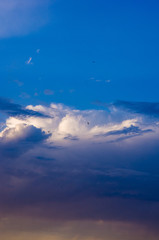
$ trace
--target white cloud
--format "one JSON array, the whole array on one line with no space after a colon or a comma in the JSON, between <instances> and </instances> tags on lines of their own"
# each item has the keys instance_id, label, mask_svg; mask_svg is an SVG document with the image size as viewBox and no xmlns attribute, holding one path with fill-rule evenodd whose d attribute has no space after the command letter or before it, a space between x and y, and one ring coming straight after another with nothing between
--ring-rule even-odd
<instances>
[{"instance_id":1,"label":"white cloud","mask_svg":"<svg viewBox=\"0 0 159 240\"><path fill-rule=\"evenodd\" d=\"M32 57L29 57L29 58L26 62L27 65L32 64L33 64L32 59Z\"/></svg>"},{"instance_id":2,"label":"white cloud","mask_svg":"<svg viewBox=\"0 0 159 240\"><path fill-rule=\"evenodd\" d=\"M155 125L145 121L144 118L136 117L133 115L118 111L115 107L110 113L103 110L86 110L84 111L70 108L61 104L51 104L49 107L40 105L34 106L30 105L26 107L27 109L42 113L42 114L50 116L50 118L44 118L35 116L29 116L22 119L19 117L9 117L6 121L6 127L10 129L11 128L16 128L17 125L21 124L25 124L28 126L32 125L33 126L41 129L46 133L50 133L51 135L49 141L59 142L63 144L70 141L71 137L75 137L82 140L91 140L96 142L101 141L113 141L118 139L122 137L132 137L145 135L152 135L152 131L158 129L157 125Z\"/></svg>"}]
</instances>

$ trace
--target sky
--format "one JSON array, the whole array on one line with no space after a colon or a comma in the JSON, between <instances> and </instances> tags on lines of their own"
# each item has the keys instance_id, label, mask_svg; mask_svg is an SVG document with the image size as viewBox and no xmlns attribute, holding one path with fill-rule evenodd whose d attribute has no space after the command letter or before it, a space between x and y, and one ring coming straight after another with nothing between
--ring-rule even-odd
<instances>
[{"instance_id":1,"label":"sky","mask_svg":"<svg viewBox=\"0 0 159 240\"><path fill-rule=\"evenodd\" d=\"M71 0L0 0L0 123L0 239L5 240L69 240L150 240L159 240L159 169L159 99L158 95L159 81L159 44L159 2L154 0L133 1Z\"/></svg>"}]
</instances>

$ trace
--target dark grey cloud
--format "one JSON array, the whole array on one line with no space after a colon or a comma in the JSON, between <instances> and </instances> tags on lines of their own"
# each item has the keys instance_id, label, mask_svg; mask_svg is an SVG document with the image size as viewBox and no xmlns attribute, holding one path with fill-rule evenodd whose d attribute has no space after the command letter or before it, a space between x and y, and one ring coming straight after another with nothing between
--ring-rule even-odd
<instances>
[{"instance_id":1,"label":"dark grey cloud","mask_svg":"<svg viewBox=\"0 0 159 240\"><path fill-rule=\"evenodd\" d=\"M3 183L0 188L1 193L0 208L6 209L15 214L45 217L53 220L62 219L71 220L76 219L111 220L132 221L150 224L151 222L159 223L159 208L158 204L159 200L158 187L159 189L158 160L159 154L157 141L156 140L151 148L149 141L139 146L137 144L133 146L103 143L103 145L84 144L84 146L80 146L80 142L75 148L71 147L59 150L55 149L45 150L43 145L39 149L39 146L26 154L10 160L8 165L4 160L0 164L1 168L0 180ZM51 160L56 158L56 162ZM16 177L17 181L13 181Z\"/></svg>"},{"instance_id":2,"label":"dark grey cloud","mask_svg":"<svg viewBox=\"0 0 159 240\"><path fill-rule=\"evenodd\" d=\"M38 117L47 118L50 117L42 113L35 111L27 109L26 109L22 106L18 104L13 103L11 100L3 98L0 98L0 111L5 114L9 116L20 117L22 118L26 116L28 117L29 116L33 116Z\"/></svg>"},{"instance_id":3,"label":"dark grey cloud","mask_svg":"<svg viewBox=\"0 0 159 240\"><path fill-rule=\"evenodd\" d=\"M117 102L113 103L113 106L116 106L117 108L121 108L129 111L135 113L142 114L155 117L159 117L159 103L157 102L139 102L123 101L115 101Z\"/></svg>"},{"instance_id":4,"label":"dark grey cloud","mask_svg":"<svg viewBox=\"0 0 159 240\"><path fill-rule=\"evenodd\" d=\"M44 161L55 161L55 159L54 158L50 158L41 156L39 156L38 155L37 160Z\"/></svg>"},{"instance_id":5,"label":"dark grey cloud","mask_svg":"<svg viewBox=\"0 0 159 240\"><path fill-rule=\"evenodd\" d=\"M131 125L131 126L127 128L128 127L124 127L122 130L110 131L106 134L107 136L112 135L118 135L125 134L123 135L132 134L139 134L153 131L150 129L142 130L137 126L135 126Z\"/></svg>"},{"instance_id":6,"label":"dark grey cloud","mask_svg":"<svg viewBox=\"0 0 159 240\"><path fill-rule=\"evenodd\" d=\"M80 139L76 136L73 136L69 134L69 135L63 138L66 140L69 140L76 141Z\"/></svg>"},{"instance_id":7,"label":"dark grey cloud","mask_svg":"<svg viewBox=\"0 0 159 240\"><path fill-rule=\"evenodd\" d=\"M144 130L141 129L137 126L132 125L129 127L124 127L123 129L119 130L110 131L104 134L98 135L95 136L103 136L107 137L105 136L121 135L126 135L135 136L150 132L154 131L152 129L148 129Z\"/></svg>"},{"instance_id":8,"label":"dark grey cloud","mask_svg":"<svg viewBox=\"0 0 159 240\"><path fill-rule=\"evenodd\" d=\"M109 143L113 143L122 141L127 140L134 137L140 136L147 133L154 132L152 131L154 130L150 129L143 130L136 126L134 126L132 125L131 127L127 128L126 127L121 130L113 131L107 132L109 133L104 134L105 138L107 136L111 136L115 135L113 136L122 135L114 140L108 141Z\"/></svg>"}]
</instances>

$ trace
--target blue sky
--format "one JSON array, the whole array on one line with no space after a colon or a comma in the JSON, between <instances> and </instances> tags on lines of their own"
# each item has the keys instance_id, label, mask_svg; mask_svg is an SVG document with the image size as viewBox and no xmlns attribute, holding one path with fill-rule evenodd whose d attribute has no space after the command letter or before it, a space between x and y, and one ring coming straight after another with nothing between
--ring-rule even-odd
<instances>
[{"instance_id":1,"label":"blue sky","mask_svg":"<svg viewBox=\"0 0 159 240\"><path fill-rule=\"evenodd\" d=\"M159 85L159 13L159 4L156 0L148 1L140 1L67 0L0 0L0 151L0 239L5 240L112 240L159 240L159 175L158 171L159 167L159 97L158 93Z\"/></svg>"},{"instance_id":2,"label":"blue sky","mask_svg":"<svg viewBox=\"0 0 159 240\"><path fill-rule=\"evenodd\" d=\"M19 102L27 103L24 98L28 96L28 101L34 102L43 101L49 103L50 101L59 102L77 107L82 109L96 107L91 104L96 101L107 102L111 102L117 99L136 101L158 101L158 80L159 76L158 65L159 62L158 57L159 49L158 45L159 37L158 29L159 25L159 17L158 15L159 5L157 1L122 1L84 1L67 1L57 0L50 6L48 2L49 10L45 8L46 14L42 14L40 9L38 13L39 18L47 18L46 24L33 30L24 23L23 27L18 32L6 37L1 36L0 45L1 63L0 67L1 79L1 96L12 98ZM45 89L50 89L55 94L47 97L43 93ZM25 63L31 56L33 59L33 65L26 65ZM15 81L23 82L23 86L18 87ZM27 22L33 21L30 16L26 14ZM40 49L40 53L36 54L36 49ZM25 33L25 28L30 30ZM38 96L33 95L37 92Z\"/></svg>"}]
</instances>

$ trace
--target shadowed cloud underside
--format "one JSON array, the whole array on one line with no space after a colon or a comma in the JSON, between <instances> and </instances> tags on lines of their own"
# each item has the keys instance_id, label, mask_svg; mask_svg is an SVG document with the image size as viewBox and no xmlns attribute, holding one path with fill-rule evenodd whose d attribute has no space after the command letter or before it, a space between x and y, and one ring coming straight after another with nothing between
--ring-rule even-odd
<instances>
[{"instance_id":1,"label":"shadowed cloud underside","mask_svg":"<svg viewBox=\"0 0 159 240\"><path fill-rule=\"evenodd\" d=\"M55 104L53 103L48 106L41 105L24 107L14 104L6 104L7 101L2 100L1 111L9 113L0 134L0 154L1 162L0 179L1 183L0 190L1 194L0 203L0 207L1 219L8 219L5 224L14 217L18 221L19 218L26 219L32 218L34 221L38 218L45 222L46 218L49 223L54 225L54 222L59 221L64 225L68 222L73 221L79 221L79 226L85 221L91 221L93 225L101 221L108 226L112 220L116 229L116 220L125 225L128 221L133 229L138 224L142 226L143 230L140 239L146 235L146 231L145 227L149 227L151 233L157 230L157 226L159 222L159 207L158 203L159 199L158 190L159 184L158 165L159 149L158 151L159 130L157 118L145 117L142 111L135 116L133 111L122 111L115 105L109 109L109 112L104 110L87 110L83 111L68 107L62 104ZM22 109L23 119L19 113ZM103 239L104 234L98 239ZM14 110L13 115L10 112Z\"/></svg>"}]
</instances>

